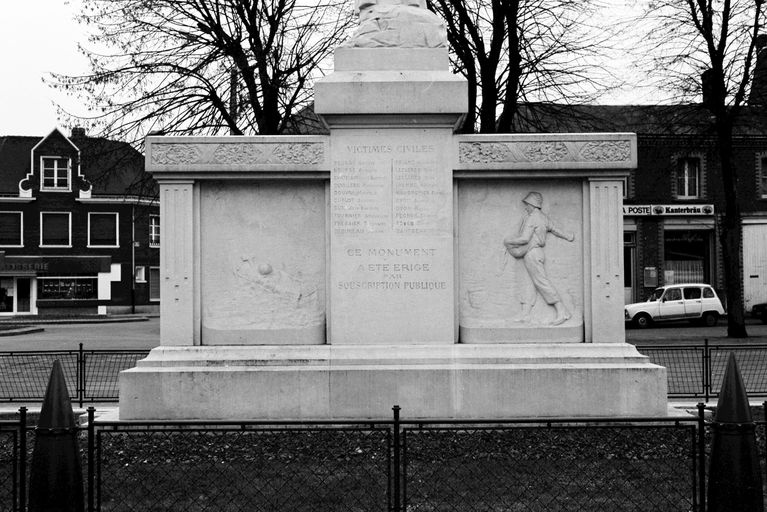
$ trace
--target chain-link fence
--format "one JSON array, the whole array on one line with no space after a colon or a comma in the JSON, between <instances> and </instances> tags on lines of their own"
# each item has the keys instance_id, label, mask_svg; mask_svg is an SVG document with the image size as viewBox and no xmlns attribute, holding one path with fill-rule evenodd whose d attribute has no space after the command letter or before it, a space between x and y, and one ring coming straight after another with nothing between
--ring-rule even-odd
<instances>
[{"instance_id":1,"label":"chain-link fence","mask_svg":"<svg viewBox=\"0 0 767 512\"><path fill-rule=\"evenodd\" d=\"M79 350L0 352L0 402L27 402L42 401L53 361L60 360L72 401L82 406L84 402L113 402L118 400L119 384L119 372L134 367L138 361L148 354L148 350L85 350L81 343ZM717 396L729 352L734 352L750 396L767 396L767 345L750 344L746 345L709 345L706 339L703 345L638 345L637 349L654 363L667 367L669 396L679 398L700 398L706 401Z\"/></svg>"},{"instance_id":2,"label":"chain-link fence","mask_svg":"<svg viewBox=\"0 0 767 512\"><path fill-rule=\"evenodd\" d=\"M85 350L81 343L78 350L35 351L20 351L0 352L0 402L28 402L43 401L52 365L55 360L60 361L71 400L82 406L84 402L113 402L118 400L119 386L119 372L136 366L136 362L148 355L148 350Z\"/></svg>"},{"instance_id":3,"label":"chain-link fence","mask_svg":"<svg viewBox=\"0 0 767 512\"><path fill-rule=\"evenodd\" d=\"M502 421L400 421L397 412L392 421L333 423L281 422L98 422L91 407L88 426L79 433L89 511L244 511L289 510L358 511L495 511L518 510L705 511L705 492L711 430L702 405L688 418L662 418L522 419ZM23 412L19 421L0 421L0 510L25 510L28 466L35 435ZM757 442L763 469L766 458L764 411L767 405L755 410Z\"/></svg>"},{"instance_id":4,"label":"chain-link fence","mask_svg":"<svg viewBox=\"0 0 767 512\"><path fill-rule=\"evenodd\" d=\"M0 421L0 510L17 510L18 502L18 481L19 469L18 465L19 455L19 422L15 421Z\"/></svg>"},{"instance_id":5,"label":"chain-link fence","mask_svg":"<svg viewBox=\"0 0 767 512\"><path fill-rule=\"evenodd\" d=\"M708 402L710 398L718 396L729 353L734 353L749 396L767 396L767 344L733 344L709 345L707 338L702 345L636 345L637 350L648 357L652 363L667 367L668 383L668 396L680 398L700 398Z\"/></svg>"},{"instance_id":6,"label":"chain-link fence","mask_svg":"<svg viewBox=\"0 0 767 512\"><path fill-rule=\"evenodd\" d=\"M464 428L446 427L404 429L406 451L404 469L405 501L403 510L480 511L524 510L529 511L600 510L663 511L697 510L696 425L650 425L536 424L538 425Z\"/></svg>"},{"instance_id":7,"label":"chain-link fence","mask_svg":"<svg viewBox=\"0 0 767 512\"><path fill-rule=\"evenodd\" d=\"M597 420L577 419L549 421L521 420L470 424L448 420L437 422L400 422L397 416L392 422L344 425L280 424L209 424L158 422L148 424L95 422L92 428L97 441L92 460L96 493L94 510L117 511L150 510L202 511L321 510L355 511L512 510L699 510L697 432L702 421L694 417L684 420L605 418Z\"/></svg>"}]
</instances>

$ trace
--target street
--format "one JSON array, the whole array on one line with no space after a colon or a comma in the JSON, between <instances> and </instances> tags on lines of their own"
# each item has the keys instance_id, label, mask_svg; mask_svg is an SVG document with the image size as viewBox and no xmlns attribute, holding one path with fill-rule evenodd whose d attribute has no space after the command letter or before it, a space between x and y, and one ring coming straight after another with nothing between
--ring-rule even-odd
<instances>
[{"instance_id":1,"label":"street","mask_svg":"<svg viewBox=\"0 0 767 512\"><path fill-rule=\"evenodd\" d=\"M5 351L34 350L62 350L77 349L79 343L83 343L85 349L150 349L159 345L160 335L160 318L151 318L146 321L118 322L78 324L39 324L45 331L33 333L0 337L0 350Z\"/></svg>"},{"instance_id":2,"label":"street","mask_svg":"<svg viewBox=\"0 0 767 512\"><path fill-rule=\"evenodd\" d=\"M151 318L146 321L76 324L42 324L43 332L0 337L0 350L6 351L29 350L49 350L76 349L79 343L83 343L85 349L150 349L159 345L160 335L160 318ZM685 344L702 343L706 337L711 344L738 343L767 343L767 325L748 319L747 328L750 337L744 340L727 338L726 320L720 320L719 325L711 328L690 325L688 322L678 322L655 325L648 329L626 328L626 341L636 345L659 344Z\"/></svg>"},{"instance_id":3,"label":"street","mask_svg":"<svg viewBox=\"0 0 767 512\"><path fill-rule=\"evenodd\" d=\"M693 325L685 321L654 324L651 328L641 329L626 326L626 341L635 345L660 344L690 344L701 343L707 338L711 344L767 343L767 325L751 319L747 319L747 331L750 337L746 339L733 339L727 337L727 330L726 319L720 319L717 326L711 328Z\"/></svg>"}]
</instances>

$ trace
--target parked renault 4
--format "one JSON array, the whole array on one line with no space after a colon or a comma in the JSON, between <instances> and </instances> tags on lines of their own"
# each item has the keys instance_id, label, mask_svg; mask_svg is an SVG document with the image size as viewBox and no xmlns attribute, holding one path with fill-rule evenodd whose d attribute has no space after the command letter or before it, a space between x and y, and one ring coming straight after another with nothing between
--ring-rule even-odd
<instances>
[{"instance_id":1,"label":"parked renault 4","mask_svg":"<svg viewBox=\"0 0 767 512\"><path fill-rule=\"evenodd\" d=\"M669 285L655 289L647 301L626 305L624 314L626 322L630 322L637 327L644 328L650 326L653 322L677 320L691 320L710 327L716 325L720 316L725 314L723 306L715 291L710 285L704 284L691 283L687 284Z\"/></svg>"}]
</instances>

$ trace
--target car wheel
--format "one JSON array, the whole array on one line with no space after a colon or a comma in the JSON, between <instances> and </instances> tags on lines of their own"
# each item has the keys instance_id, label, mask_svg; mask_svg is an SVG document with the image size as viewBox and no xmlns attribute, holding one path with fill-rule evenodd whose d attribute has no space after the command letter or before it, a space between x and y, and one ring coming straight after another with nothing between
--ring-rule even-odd
<instances>
[{"instance_id":1,"label":"car wheel","mask_svg":"<svg viewBox=\"0 0 767 512\"><path fill-rule=\"evenodd\" d=\"M639 313L634 317L633 322L636 327L641 328L648 328L652 323L652 319L649 314L643 313Z\"/></svg>"},{"instance_id":2,"label":"car wheel","mask_svg":"<svg viewBox=\"0 0 767 512\"><path fill-rule=\"evenodd\" d=\"M718 320L718 316L716 313L708 312L703 315L702 320L703 325L707 327L713 327L717 325Z\"/></svg>"}]
</instances>

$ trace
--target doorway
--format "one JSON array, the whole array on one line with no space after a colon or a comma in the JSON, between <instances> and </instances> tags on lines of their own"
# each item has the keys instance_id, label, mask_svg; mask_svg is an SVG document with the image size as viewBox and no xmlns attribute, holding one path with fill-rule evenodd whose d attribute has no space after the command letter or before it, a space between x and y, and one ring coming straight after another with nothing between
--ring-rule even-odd
<instances>
[{"instance_id":1,"label":"doorway","mask_svg":"<svg viewBox=\"0 0 767 512\"><path fill-rule=\"evenodd\" d=\"M33 313L33 279L29 277L0 277L0 315L27 314Z\"/></svg>"},{"instance_id":2,"label":"doorway","mask_svg":"<svg viewBox=\"0 0 767 512\"><path fill-rule=\"evenodd\" d=\"M16 313L31 313L31 278L16 278Z\"/></svg>"}]
</instances>

